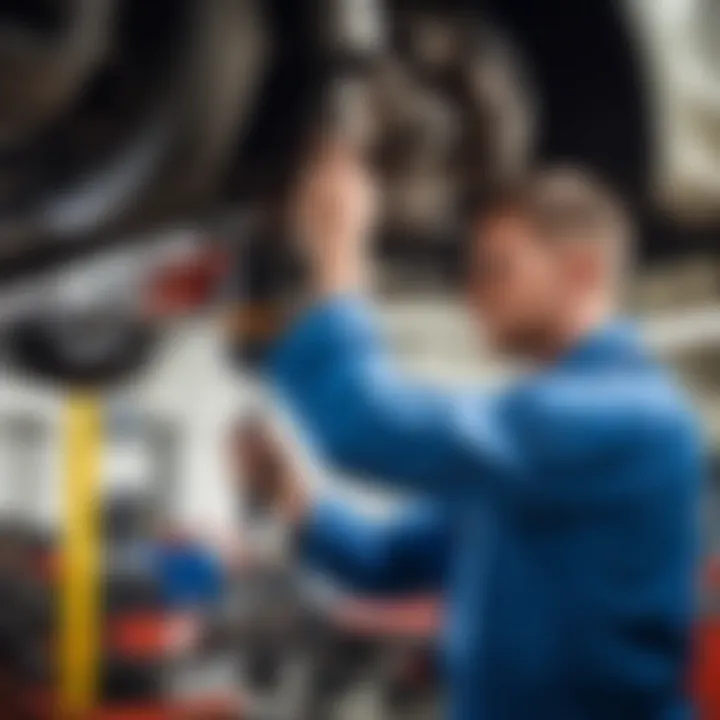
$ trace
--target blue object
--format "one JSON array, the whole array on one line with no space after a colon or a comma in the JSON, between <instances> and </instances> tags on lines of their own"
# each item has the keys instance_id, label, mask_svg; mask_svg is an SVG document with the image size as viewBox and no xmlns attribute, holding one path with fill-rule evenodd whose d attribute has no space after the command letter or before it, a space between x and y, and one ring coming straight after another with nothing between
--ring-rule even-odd
<instances>
[{"instance_id":1,"label":"blue object","mask_svg":"<svg viewBox=\"0 0 720 720\"><path fill-rule=\"evenodd\" d=\"M222 597L225 586L225 575L221 559L214 550L200 543L189 541L160 542L155 548L156 571L160 577L164 603L171 609L201 609L217 603Z\"/></svg>"},{"instance_id":2,"label":"blue object","mask_svg":"<svg viewBox=\"0 0 720 720\"><path fill-rule=\"evenodd\" d=\"M697 555L697 514L704 463L695 424L678 387L643 350L630 325L615 323L586 338L554 366L497 395L441 392L411 383L391 367L367 308L359 298L340 298L313 309L278 343L269 372L288 404L323 453L342 468L365 475L369 481L414 493L419 504L392 522L376 525L356 517L348 507L321 503L302 531L302 545L309 561L359 589L388 593L433 588L443 593L447 609L444 642L451 720L676 720L691 715L684 693Z\"/></svg>"}]
</instances>

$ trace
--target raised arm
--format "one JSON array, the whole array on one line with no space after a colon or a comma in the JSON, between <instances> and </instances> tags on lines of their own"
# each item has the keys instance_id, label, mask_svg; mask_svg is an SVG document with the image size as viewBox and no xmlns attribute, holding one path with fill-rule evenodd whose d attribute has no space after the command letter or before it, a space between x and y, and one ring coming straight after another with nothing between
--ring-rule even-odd
<instances>
[{"instance_id":1,"label":"raised arm","mask_svg":"<svg viewBox=\"0 0 720 720\"><path fill-rule=\"evenodd\" d=\"M373 220L372 183L361 164L337 147L312 163L298 193L298 233L307 262L315 304L279 342L269 371L293 413L326 455L343 467L398 486L445 499L461 499L490 492L517 498L537 497L565 502L572 471L589 463L608 461L618 450L636 447L641 443L665 441L670 435L663 426L665 396L649 368L638 373L641 361L614 341L608 341L618 362L581 362L568 369L561 362L555 369L500 397L464 396L423 387L396 371L374 326L372 315L361 299ZM581 486L570 488L573 494L586 489ZM535 484L542 476L545 486Z\"/></svg>"},{"instance_id":2,"label":"raised arm","mask_svg":"<svg viewBox=\"0 0 720 720\"><path fill-rule=\"evenodd\" d=\"M269 372L293 412L324 453L342 467L397 485L442 497L476 491L478 485L467 481L478 473L512 473L515 458L510 446L497 430L502 425L491 418L495 411L488 402L476 418L478 403L459 403L449 394L422 388L395 372L373 326L372 318L360 298L367 271L368 243L372 234L375 204L373 182L363 165L347 150L336 145L327 147L310 163L298 187L296 227L299 248L305 256L314 308L305 314L279 342Z\"/></svg>"},{"instance_id":3,"label":"raised arm","mask_svg":"<svg viewBox=\"0 0 720 720\"><path fill-rule=\"evenodd\" d=\"M329 301L309 313L282 342L275 354L271 372L274 382L290 409L323 453L342 468L394 486L428 493L441 499L480 491L477 474L511 476L516 470L517 457L513 444L504 432L501 408L488 398L477 397L461 399L451 392L422 387L395 371L373 326L371 315L361 300L347 297Z\"/></svg>"},{"instance_id":4,"label":"raised arm","mask_svg":"<svg viewBox=\"0 0 720 720\"><path fill-rule=\"evenodd\" d=\"M559 368L505 394L491 397L476 393L463 396L414 384L394 368L373 324L372 314L360 299L349 297L328 300L309 312L279 344L270 372L292 412L326 456L342 468L397 488L423 492L440 499L465 499L481 493L500 493L508 497L564 504L591 489L572 483L573 469L605 462L625 450L672 439L675 393L650 372L639 374L622 366L602 373Z\"/></svg>"}]
</instances>

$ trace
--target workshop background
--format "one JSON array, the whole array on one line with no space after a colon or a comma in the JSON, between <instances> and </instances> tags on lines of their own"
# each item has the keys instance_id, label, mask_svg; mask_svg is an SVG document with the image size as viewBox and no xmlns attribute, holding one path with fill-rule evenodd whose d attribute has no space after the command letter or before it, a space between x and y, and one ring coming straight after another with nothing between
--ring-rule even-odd
<instances>
[{"instance_id":1,"label":"workshop background","mask_svg":"<svg viewBox=\"0 0 720 720\"><path fill-rule=\"evenodd\" d=\"M135 302L163 268L190 262L212 239L244 237L276 188L292 143L278 141L301 116L293 111L318 61L296 21L318 22L312 2L217 0L175 2L0 0L0 496L0 718L63 718L63 704L94 708L92 718L243 718L253 720L441 718L441 695L432 657L437 612L432 597L387 604L351 597L319 578L298 577L277 527L256 528L233 491L224 443L228 426L246 406L267 398L234 356L227 287L206 303L191 272L179 285L186 306L168 318L129 376L89 393L74 389L76 376L29 360L4 331L38 312L68 326L77 312L83 333L138 311ZM390 203L380 261L381 312L392 343L410 370L449 383L503 383L513 370L490 356L465 323L453 242L457 220L449 210L465 176L445 159L457 123L486 120L498 109L510 148L494 170L507 172L527 154L589 166L620 188L638 218L641 244L627 302L650 342L676 370L695 398L718 469L704 507L705 549L695 664L688 677L703 720L720 720L720 4L715 0L510 0L473 4L381 2L392 50L381 81L394 88L400 105L352 105L353 120L370 110L385 120L392 162L386 178ZM445 61L458 27L469 18L502 39L498 75L477 71L485 104L465 106L446 88L432 94L424 84L428 66ZM396 499L358 490L347 477L342 489L370 513L390 512ZM368 48L350 32L350 64L350 86ZM61 573L63 542L81 552L77 573ZM349 25L363 38L368 3L356 2ZM174 571L183 563L194 564L198 583L185 588ZM322 483L324 470L308 456L313 480ZM92 492L91 465L97 465L100 492ZM248 560L256 552L273 556L266 564ZM87 548L91 538L103 538L97 555ZM474 77L472 52L461 69ZM66 340L72 347L80 337L70 327ZM102 591L93 605L93 578Z\"/></svg>"}]
</instances>

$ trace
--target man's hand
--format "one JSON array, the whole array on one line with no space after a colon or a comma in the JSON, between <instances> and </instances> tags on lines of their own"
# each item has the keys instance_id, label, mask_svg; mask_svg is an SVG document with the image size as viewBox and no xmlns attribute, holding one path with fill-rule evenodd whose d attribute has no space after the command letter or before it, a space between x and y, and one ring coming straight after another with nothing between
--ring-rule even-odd
<instances>
[{"instance_id":1,"label":"man's hand","mask_svg":"<svg viewBox=\"0 0 720 720\"><path fill-rule=\"evenodd\" d=\"M253 505L270 508L277 513L285 520L294 524L301 522L309 510L310 504L310 497L301 476L299 465L287 443L270 423L260 419L254 418L243 422L234 429L231 444L232 464L235 475L247 491L247 501Z\"/></svg>"},{"instance_id":2,"label":"man's hand","mask_svg":"<svg viewBox=\"0 0 720 720\"><path fill-rule=\"evenodd\" d=\"M358 291L363 288L367 280L367 252L376 217L376 191L372 178L356 154L341 145L325 145L311 161L301 177L295 201L295 227L311 274L312 290L321 297Z\"/></svg>"}]
</instances>

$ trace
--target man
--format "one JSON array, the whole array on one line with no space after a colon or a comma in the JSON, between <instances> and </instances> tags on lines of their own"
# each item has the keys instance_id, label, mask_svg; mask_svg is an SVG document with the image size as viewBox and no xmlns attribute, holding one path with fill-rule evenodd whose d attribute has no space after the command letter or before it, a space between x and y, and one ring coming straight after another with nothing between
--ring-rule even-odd
<instances>
[{"instance_id":1,"label":"man","mask_svg":"<svg viewBox=\"0 0 720 720\"><path fill-rule=\"evenodd\" d=\"M594 180L568 170L541 172L491 200L475 218L469 263L469 308L494 346L534 364L534 373L503 393L457 395L416 385L393 368L366 301L367 255L374 210L372 184L355 158L337 148L316 161L299 187L297 224L312 277L313 301L278 344L268 372L287 403L328 460L373 482L414 494L420 505L386 526L370 526L341 506L306 499L291 479L277 497L277 507L298 526L301 548L312 562L360 586L384 592L436 589L446 601L444 641L450 719L459 720L675 720L691 714L684 697L687 644L692 612L696 549L696 509L702 464L694 423L676 386L643 348L630 326L614 317L630 241L628 224L616 200Z\"/></svg>"}]
</instances>

